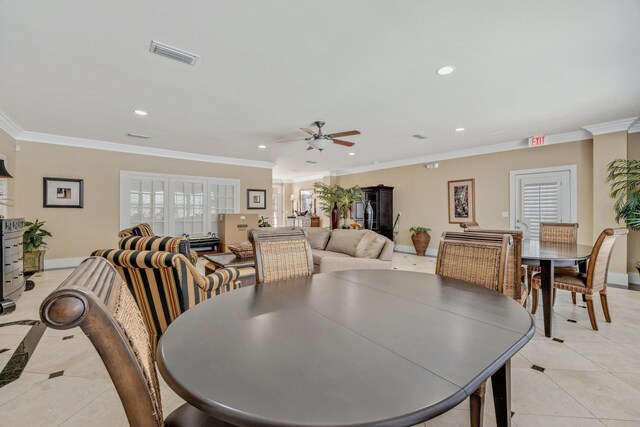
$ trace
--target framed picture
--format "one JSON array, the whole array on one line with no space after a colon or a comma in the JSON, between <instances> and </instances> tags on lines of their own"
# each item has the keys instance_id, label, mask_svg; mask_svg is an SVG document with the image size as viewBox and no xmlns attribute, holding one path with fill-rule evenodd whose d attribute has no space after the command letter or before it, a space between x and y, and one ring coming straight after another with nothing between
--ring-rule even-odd
<instances>
[{"instance_id":1,"label":"framed picture","mask_svg":"<svg viewBox=\"0 0 640 427\"><path fill-rule=\"evenodd\" d=\"M83 179L54 178L50 177L43 177L43 207L48 208L83 208Z\"/></svg>"},{"instance_id":2,"label":"framed picture","mask_svg":"<svg viewBox=\"0 0 640 427\"><path fill-rule=\"evenodd\" d=\"M300 189L300 206L298 210L300 213L305 212L310 213L312 212L314 189Z\"/></svg>"},{"instance_id":3,"label":"framed picture","mask_svg":"<svg viewBox=\"0 0 640 427\"><path fill-rule=\"evenodd\" d=\"M449 223L458 223L476 222L475 215L475 179L467 179L463 180L448 181L449 220Z\"/></svg>"},{"instance_id":4,"label":"framed picture","mask_svg":"<svg viewBox=\"0 0 640 427\"><path fill-rule=\"evenodd\" d=\"M266 190L252 189L247 189L247 209L266 209Z\"/></svg>"}]
</instances>

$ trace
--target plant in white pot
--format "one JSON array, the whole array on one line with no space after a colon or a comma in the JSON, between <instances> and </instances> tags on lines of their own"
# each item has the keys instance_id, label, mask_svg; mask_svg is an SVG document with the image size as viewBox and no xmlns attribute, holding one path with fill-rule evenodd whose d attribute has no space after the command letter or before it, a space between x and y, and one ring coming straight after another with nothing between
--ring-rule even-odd
<instances>
[{"instance_id":1,"label":"plant in white pot","mask_svg":"<svg viewBox=\"0 0 640 427\"><path fill-rule=\"evenodd\" d=\"M40 221L36 218L35 222L25 221L25 232L23 238L23 265L24 273L33 273L41 271L44 269L44 260L45 248L48 244L43 240L47 237L52 237L51 233L43 228L45 221Z\"/></svg>"},{"instance_id":2,"label":"plant in white pot","mask_svg":"<svg viewBox=\"0 0 640 427\"><path fill-rule=\"evenodd\" d=\"M627 227L633 230L640 231L640 160L622 159L617 159L608 164L608 178L611 188L611 197L615 200L614 209L616 213L616 222L624 221ZM636 260L636 268L640 274L640 260Z\"/></svg>"}]
</instances>

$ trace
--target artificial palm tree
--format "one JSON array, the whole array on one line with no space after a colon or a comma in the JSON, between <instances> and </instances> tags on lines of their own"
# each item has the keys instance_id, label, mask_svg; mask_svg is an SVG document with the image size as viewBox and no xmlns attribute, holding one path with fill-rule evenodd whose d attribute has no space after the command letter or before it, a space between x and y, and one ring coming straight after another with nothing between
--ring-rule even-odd
<instances>
[{"instance_id":1,"label":"artificial palm tree","mask_svg":"<svg viewBox=\"0 0 640 427\"><path fill-rule=\"evenodd\" d=\"M320 207L323 212L330 216L334 203L336 203L342 218L347 218L351 216L352 202L364 200L364 195L359 186L356 186L346 189L336 184L328 185L317 181L314 185L314 191L318 198L321 202Z\"/></svg>"},{"instance_id":2,"label":"artificial palm tree","mask_svg":"<svg viewBox=\"0 0 640 427\"><path fill-rule=\"evenodd\" d=\"M614 209L616 213L616 222L624 221L627 227L633 230L640 231L640 160L617 159L608 164L608 181L611 186L611 197L615 200ZM636 267L640 273L640 261L636 260Z\"/></svg>"}]
</instances>

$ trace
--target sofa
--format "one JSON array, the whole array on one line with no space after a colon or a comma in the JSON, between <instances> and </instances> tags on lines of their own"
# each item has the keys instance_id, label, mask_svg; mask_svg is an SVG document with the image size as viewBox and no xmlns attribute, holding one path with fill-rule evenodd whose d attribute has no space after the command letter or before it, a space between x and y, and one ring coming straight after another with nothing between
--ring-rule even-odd
<instances>
[{"instance_id":1,"label":"sofa","mask_svg":"<svg viewBox=\"0 0 640 427\"><path fill-rule=\"evenodd\" d=\"M394 243L385 237L370 230L357 230L339 229L331 230L327 228L311 227L302 227L311 247L314 265L314 273L319 273L355 269L391 269Z\"/></svg>"}]
</instances>

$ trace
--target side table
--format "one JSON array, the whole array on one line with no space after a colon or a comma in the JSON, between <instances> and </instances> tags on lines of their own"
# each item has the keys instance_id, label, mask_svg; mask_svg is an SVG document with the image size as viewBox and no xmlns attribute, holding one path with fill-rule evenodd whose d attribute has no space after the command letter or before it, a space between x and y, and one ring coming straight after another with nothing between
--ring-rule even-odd
<instances>
[{"instance_id":1,"label":"side table","mask_svg":"<svg viewBox=\"0 0 640 427\"><path fill-rule=\"evenodd\" d=\"M238 269L240 273L239 279L243 287L247 286L254 285L256 280L255 273L255 262L254 258L238 258L232 253L224 253L220 254L205 255L202 257L209 261L205 265L205 275L213 273L216 269L221 268L233 267Z\"/></svg>"}]
</instances>

